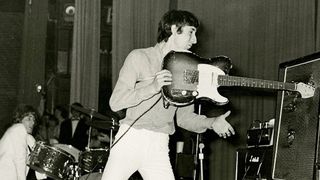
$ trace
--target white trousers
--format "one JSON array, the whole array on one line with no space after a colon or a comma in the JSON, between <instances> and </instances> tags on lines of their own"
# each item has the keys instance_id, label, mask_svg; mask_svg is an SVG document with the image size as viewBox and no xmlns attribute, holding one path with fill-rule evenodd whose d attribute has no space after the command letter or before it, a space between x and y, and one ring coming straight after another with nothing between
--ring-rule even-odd
<instances>
[{"instance_id":1,"label":"white trousers","mask_svg":"<svg viewBox=\"0 0 320 180\"><path fill-rule=\"evenodd\" d=\"M131 128L122 138L118 143L114 145L110 152L109 158L103 173L101 180L127 180L134 172L138 170L144 180L174 180L173 170L170 163L169 154L169 138L168 134L161 133L143 129L137 129ZM118 133L116 135L115 142L130 126L122 124L119 129Z\"/></svg>"}]
</instances>

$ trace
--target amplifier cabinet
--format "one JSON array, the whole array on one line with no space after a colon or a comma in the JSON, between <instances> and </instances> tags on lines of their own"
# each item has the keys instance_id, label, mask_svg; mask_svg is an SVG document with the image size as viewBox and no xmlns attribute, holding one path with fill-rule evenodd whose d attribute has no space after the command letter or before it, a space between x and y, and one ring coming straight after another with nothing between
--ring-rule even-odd
<instances>
[{"instance_id":1,"label":"amplifier cabinet","mask_svg":"<svg viewBox=\"0 0 320 180\"><path fill-rule=\"evenodd\" d=\"M254 180L258 179L265 180L271 180L271 168L273 151L272 146L268 146L270 147L259 147L245 148L241 148L237 149L236 156L236 169L235 180Z\"/></svg>"},{"instance_id":2,"label":"amplifier cabinet","mask_svg":"<svg viewBox=\"0 0 320 180\"><path fill-rule=\"evenodd\" d=\"M272 177L275 179L298 180L310 180L315 179L316 165L318 164L319 134L319 95L320 73L320 53L316 53L311 55L306 56L280 64L279 69L279 81L288 82L302 82L306 84L311 85L316 88L314 96L310 98L301 98L300 93L296 92L280 91L277 97L277 108L275 126L273 157L272 168Z\"/></svg>"}]
</instances>

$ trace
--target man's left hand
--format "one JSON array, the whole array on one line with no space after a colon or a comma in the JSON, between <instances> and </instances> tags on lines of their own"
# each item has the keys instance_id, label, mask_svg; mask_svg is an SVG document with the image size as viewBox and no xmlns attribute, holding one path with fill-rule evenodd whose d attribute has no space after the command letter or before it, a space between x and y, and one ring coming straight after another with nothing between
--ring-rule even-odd
<instances>
[{"instance_id":1,"label":"man's left hand","mask_svg":"<svg viewBox=\"0 0 320 180\"><path fill-rule=\"evenodd\" d=\"M235 132L233 128L226 120L226 118L230 115L231 111L228 111L228 112L213 119L213 124L212 122L211 128L221 137L225 138L230 137L230 136L235 134Z\"/></svg>"}]
</instances>

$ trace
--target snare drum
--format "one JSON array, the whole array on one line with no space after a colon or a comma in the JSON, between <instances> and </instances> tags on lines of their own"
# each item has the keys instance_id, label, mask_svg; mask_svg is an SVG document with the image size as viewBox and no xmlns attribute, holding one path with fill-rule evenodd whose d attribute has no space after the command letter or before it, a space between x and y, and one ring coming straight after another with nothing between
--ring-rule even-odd
<instances>
[{"instance_id":1,"label":"snare drum","mask_svg":"<svg viewBox=\"0 0 320 180\"><path fill-rule=\"evenodd\" d=\"M37 142L34 149L30 154L27 164L30 168L41 173L43 173L50 177L54 179L63 180L65 180L69 178L69 177L72 173L72 168L71 168L75 162L75 158L70 154L58 148L47 145L43 142Z\"/></svg>"},{"instance_id":2,"label":"snare drum","mask_svg":"<svg viewBox=\"0 0 320 180\"><path fill-rule=\"evenodd\" d=\"M53 146L63 150L68 153L72 155L75 159L75 162L78 162L80 151L81 150L79 150L73 146L72 145L64 144L53 144Z\"/></svg>"},{"instance_id":3,"label":"snare drum","mask_svg":"<svg viewBox=\"0 0 320 180\"><path fill-rule=\"evenodd\" d=\"M109 151L106 149L91 149L80 153L79 160L79 166L82 171L89 172L102 172L104 168L108 158Z\"/></svg>"}]
</instances>

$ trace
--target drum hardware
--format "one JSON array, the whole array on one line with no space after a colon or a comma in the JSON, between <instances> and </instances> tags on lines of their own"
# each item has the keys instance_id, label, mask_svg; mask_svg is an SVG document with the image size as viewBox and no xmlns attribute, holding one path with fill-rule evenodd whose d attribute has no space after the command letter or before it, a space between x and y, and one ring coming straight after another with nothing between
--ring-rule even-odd
<instances>
[{"instance_id":1,"label":"drum hardware","mask_svg":"<svg viewBox=\"0 0 320 180\"><path fill-rule=\"evenodd\" d=\"M92 120L93 117L99 119L108 121L112 121L111 119L111 115L110 117L103 115L99 113L95 110L93 109L89 109L75 105L73 105L70 107L77 111L81 112L90 116Z\"/></svg>"},{"instance_id":2,"label":"drum hardware","mask_svg":"<svg viewBox=\"0 0 320 180\"><path fill-rule=\"evenodd\" d=\"M70 106L75 110L76 110L85 114L89 115L89 120L85 123L90 126L89 131L88 142L87 149L90 149L91 135L92 127L100 129L110 130L110 148L113 140L112 138L113 134L113 131L119 126L118 122L119 118L119 115L116 114L111 111L107 111L107 116L103 115L99 113L93 109L89 109L74 105Z\"/></svg>"},{"instance_id":3,"label":"drum hardware","mask_svg":"<svg viewBox=\"0 0 320 180\"><path fill-rule=\"evenodd\" d=\"M80 170L88 173L97 172L103 173L102 172L103 170L108 158L108 149L98 148L100 149L90 149L81 153L79 157L79 166Z\"/></svg>"},{"instance_id":4,"label":"drum hardware","mask_svg":"<svg viewBox=\"0 0 320 180\"><path fill-rule=\"evenodd\" d=\"M107 111L107 115L103 115L99 113L93 109L89 109L74 105L71 106L71 107L76 110L83 113L88 115L90 118L90 120L86 122L87 125L102 129L107 129L107 130L112 128L115 129L119 124L116 122L121 118L116 113L109 111Z\"/></svg>"},{"instance_id":5,"label":"drum hardware","mask_svg":"<svg viewBox=\"0 0 320 180\"><path fill-rule=\"evenodd\" d=\"M71 176L69 176L69 179L72 180L78 180L80 177L80 169L78 165L78 163L73 163L75 164L72 164L70 168L71 170Z\"/></svg>"}]
</instances>

